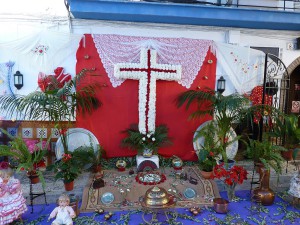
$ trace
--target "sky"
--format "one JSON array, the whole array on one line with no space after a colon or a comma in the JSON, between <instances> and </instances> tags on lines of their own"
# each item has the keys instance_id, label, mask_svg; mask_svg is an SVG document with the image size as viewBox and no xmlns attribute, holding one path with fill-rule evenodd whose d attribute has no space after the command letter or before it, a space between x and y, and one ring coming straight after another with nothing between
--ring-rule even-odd
<instances>
[{"instance_id":1,"label":"sky","mask_svg":"<svg viewBox=\"0 0 300 225\"><path fill-rule=\"evenodd\" d=\"M14 17L18 18L22 16L46 17L63 17L68 15L66 8L64 4L64 0L8 0L10 1L5 1L5 4L1 4L0 11L1 18L6 17Z\"/></svg>"}]
</instances>

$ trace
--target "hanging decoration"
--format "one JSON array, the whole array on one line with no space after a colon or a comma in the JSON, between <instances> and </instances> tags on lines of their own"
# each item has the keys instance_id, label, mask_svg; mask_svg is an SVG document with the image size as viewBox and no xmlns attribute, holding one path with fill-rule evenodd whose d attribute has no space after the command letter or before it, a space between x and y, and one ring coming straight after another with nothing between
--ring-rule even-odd
<instances>
[{"instance_id":1,"label":"hanging decoration","mask_svg":"<svg viewBox=\"0 0 300 225\"><path fill-rule=\"evenodd\" d=\"M67 73L65 75L63 67L57 67L54 71L54 75L47 75L41 72L39 73L38 78L38 85L43 92L44 92L47 90L53 90L61 88L65 85L64 84L72 79L71 75Z\"/></svg>"},{"instance_id":2,"label":"hanging decoration","mask_svg":"<svg viewBox=\"0 0 300 225\"><path fill-rule=\"evenodd\" d=\"M214 45L212 40L201 40L182 38L168 38L146 37L140 37L104 34L93 34L93 40L104 67L108 75L113 87L119 87L124 81L124 79L114 76L114 65L121 62L134 63L138 63L140 58L140 52L142 48L155 50L157 54L157 63L161 64L182 65L182 70L181 79L176 81L184 87L190 88L202 66L205 58L209 49L214 50Z\"/></svg>"},{"instance_id":3,"label":"hanging decoration","mask_svg":"<svg viewBox=\"0 0 300 225\"><path fill-rule=\"evenodd\" d=\"M216 52L219 64L222 68L229 78L228 80L230 81L238 93L242 94L251 92L254 86L263 85L263 74L265 54L261 51L249 48L227 44L221 43L216 43Z\"/></svg>"}]
</instances>

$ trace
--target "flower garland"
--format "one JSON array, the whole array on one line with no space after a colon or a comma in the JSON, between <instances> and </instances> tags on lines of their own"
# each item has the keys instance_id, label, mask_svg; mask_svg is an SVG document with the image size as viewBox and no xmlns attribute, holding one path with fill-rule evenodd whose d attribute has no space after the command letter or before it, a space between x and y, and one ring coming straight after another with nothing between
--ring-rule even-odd
<instances>
[{"instance_id":1,"label":"flower garland","mask_svg":"<svg viewBox=\"0 0 300 225\"><path fill-rule=\"evenodd\" d=\"M139 114L139 131L144 134L148 133L152 133L155 131L156 105L156 81L158 80L177 81L181 79L182 69L181 65L157 64L157 51L155 50L142 48L140 56L140 63L119 63L114 65L114 75L116 78L129 79L139 80L139 108L138 106ZM148 97L148 83L149 81L149 90L150 92ZM147 106L148 108L148 114L146 118L146 116ZM147 95L149 100L147 105ZM148 76L150 77L150 81L148 80ZM145 121L148 120L148 123Z\"/></svg>"}]
</instances>

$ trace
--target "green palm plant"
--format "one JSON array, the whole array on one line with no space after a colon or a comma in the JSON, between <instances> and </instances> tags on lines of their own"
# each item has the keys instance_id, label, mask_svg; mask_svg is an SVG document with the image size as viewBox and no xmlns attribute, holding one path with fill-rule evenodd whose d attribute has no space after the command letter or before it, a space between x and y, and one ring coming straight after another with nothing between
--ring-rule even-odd
<instances>
[{"instance_id":1,"label":"green palm plant","mask_svg":"<svg viewBox=\"0 0 300 225\"><path fill-rule=\"evenodd\" d=\"M25 141L20 137L14 137L9 134L6 130L2 129L1 128L1 132L2 132L10 138L10 140L9 145L0 145L0 156L6 156L11 157L11 160L16 163L16 171L19 172L23 170L28 172L26 173L30 174L34 171L38 176L43 186L44 189L45 185L45 182L42 171L39 170L34 167L43 159L43 157L47 154L50 140L50 137L44 145L42 140L42 138L40 142L35 145L35 151L31 152Z\"/></svg>"},{"instance_id":2,"label":"green palm plant","mask_svg":"<svg viewBox=\"0 0 300 225\"><path fill-rule=\"evenodd\" d=\"M186 104L186 109L189 109L192 104L196 104L197 107L195 111L190 114L189 119L199 119L203 118L208 115L212 117L217 128L217 132L216 134L220 140L220 146L222 158L227 162L226 147L233 142L228 143L228 137L230 129L247 117L249 113L248 109L250 104L250 100L243 96L236 93L227 96L223 96L223 95L211 89L207 88L203 90L189 90L180 94L176 100L177 107L180 107ZM238 140L241 137L237 136L234 141Z\"/></svg>"},{"instance_id":3,"label":"green palm plant","mask_svg":"<svg viewBox=\"0 0 300 225\"><path fill-rule=\"evenodd\" d=\"M101 101L96 96L97 91L104 86L106 86L96 82L91 84L83 84L82 80L89 71L87 70L83 70L69 81L65 83L63 87L54 89L50 88L44 91L35 91L26 95L6 95L0 96L0 112L4 113L10 117L14 117L17 119L37 120L54 122L55 126L60 130L68 128L70 123L74 120L76 115L87 113L90 113L102 105ZM68 149L64 149L66 154Z\"/></svg>"},{"instance_id":4,"label":"green palm plant","mask_svg":"<svg viewBox=\"0 0 300 225\"><path fill-rule=\"evenodd\" d=\"M277 174L281 174L282 168L282 163L284 160L281 155L281 152L287 150L283 147L278 145L274 145L272 142L265 140L261 141L257 140L249 139L249 143L247 147L246 153L247 157L251 159L256 163L262 163L266 169L268 169L273 168Z\"/></svg>"}]
</instances>

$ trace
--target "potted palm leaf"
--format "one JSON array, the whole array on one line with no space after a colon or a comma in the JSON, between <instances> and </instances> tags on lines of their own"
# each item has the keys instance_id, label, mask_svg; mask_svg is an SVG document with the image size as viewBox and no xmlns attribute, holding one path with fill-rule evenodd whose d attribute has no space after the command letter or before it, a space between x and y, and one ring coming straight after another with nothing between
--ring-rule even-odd
<instances>
[{"instance_id":1,"label":"potted palm leaf","mask_svg":"<svg viewBox=\"0 0 300 225\"><path fill-rule=\"evenodd\" d=\"M177 98L176 103L178 107L182 107L184 104L187 110L192 105L196 104L197 107L195 111L190 114L189 119L203 119L207 116L211 116L216 127L217 127L216 134L219 140L220 154L227 165L228 159L226 152L226 148L233 142L236 141L241 137L237 136L231 142L227 142L230 134L230 130L234 128L239 123L248 116L250 116L248 111L250 100L243 96L236 93L226 96L224 96L220 93L207 88L203 90L189 90L180 94Z\"/></svg>"},{"instance_id":2,"label":"potted palm leaf","mask_svg":"<svg viewBox=\"0 0 300 225\"><path fill-rule=\"evenodd\" d=\"M281 140L281 144L288 150L281 153L283 158L289 161L293 159L293 153L295 148L299 147L300 141L300 136L299 119L297 115L291 114L283 114L283 115L276 117L272 126L272 131L268 134L272 137L277 138Z\"/></svg>"},{"instance_id":3,"label":"potted palm leaf","mask_svg":"<svg viewBox=\"0 0 300 225\"><path fill-rule=\"evenodd\" d=\"M29 95L6 95L0 96L0 112L6 114L10 117L14 116L16 119L27 120L36 120L53 122L55 127L61 132L58 133L63 134L69 128L71 123L75 120L76 115L81 114L90 113L102 105L101 101L97 98L96 93L105 85L95 82L90 84L86 84L82 82L84 78L89 71L87 70L83 70L78 74L76 75L62 86L55 85L58 81L55 77L51 77L51 83L54 85L49 85L40 91L38 90L28 94ZM67 146L64 146L64 153L68 154Z\"/></svg>"},{"instance_id":4,"label":"potted palm leaf","mask_svg":"<svg viewBox=\"0 0 300 225\"><path fill-rule=\"evenodd\" d=\"M16 165L16 171L18 172L22 171L26 171L28 176L33 184L41 181L43 188L45 187L45 183L42 170L41 171L39 167L39 163L43 160L49 149L50 138L46 141L41 140L35 144L33 148L27 145L26 141L20 137L12 137L9 133L2 129L0 131L7 135L10 139L9 145L0 145L0 156L5 156L10 157L12 162Z\"/></svg>"}]
</instances>

